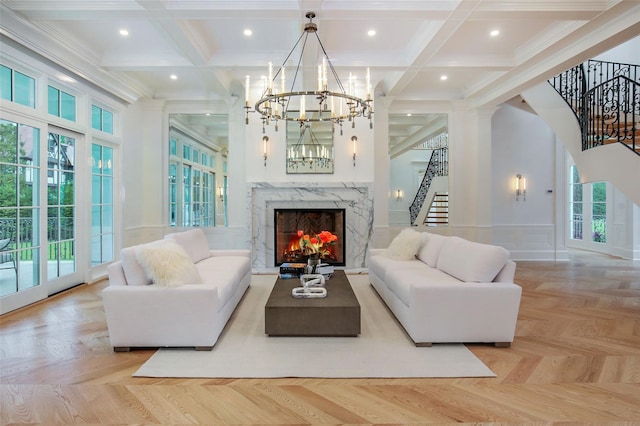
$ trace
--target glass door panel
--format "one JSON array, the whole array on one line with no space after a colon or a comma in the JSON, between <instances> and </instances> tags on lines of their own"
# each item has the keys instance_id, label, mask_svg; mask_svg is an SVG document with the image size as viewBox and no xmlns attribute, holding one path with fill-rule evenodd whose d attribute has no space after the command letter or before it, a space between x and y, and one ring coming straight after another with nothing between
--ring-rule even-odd
<instances>
[{"instance_id":1,"label":"glass door panel","mask_svg":"<svg viewBox=\"0 0 640 426\"><path fill-rule=\"evenodd\" d=\"M600 243L606 243L607 217L607 191L606 182L597 182L592 184L592 208L591 215L592 229L591 238L593 242Z\"/></svg>"},{"instance_id":2,"label":"glass door panel","mask_svg":"<svg viewBox=\"0 0 640 426\"><path fill-rule=\"evenodd\" d=\"M109 147L97 144L92 144L92 171L91 206L91 265L95 266L103 263L112 261L114 257L113 202L113 149Z\"/></svg>"},{"instance_id":3,"label":"glass door panel","mask_svg":"<svg viewBox=\"0 0 640 426\"><path fill-rule=\"evenodd\" d=\"M46 297L46 292L41 285L40 262L39 254L41 241L40 234L40 164L40 129L8 120L0 119L0 314L13 310Z\"/></svg>"},{"instance_id":4,"label":"glass door panel","mask_svg":"<svg viewBox=\"0 0 640 426\"><path fill-rule=\"evenodd\" d=\"M75 204L75 164L76 142L75 138L51 132L48 136L48 161L47 172L48 176L47 243L48 279L55 278L75 273L76 267Z\"/></svg>"}]
</instances>

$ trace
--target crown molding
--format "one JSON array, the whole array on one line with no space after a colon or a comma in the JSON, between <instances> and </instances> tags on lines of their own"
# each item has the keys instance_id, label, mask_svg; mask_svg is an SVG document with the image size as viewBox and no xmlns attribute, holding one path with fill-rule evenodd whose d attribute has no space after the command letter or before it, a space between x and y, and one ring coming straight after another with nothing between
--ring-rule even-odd
<instances>
[{"instance_id":1,"label":"crown molding","mask_svg":"<svg viewBox=\"0 0 640 426\"><path fill-rule=\"evenodd\" d=\"M25 20L3 5L0 5L0 13L3 18L0 24L0 34L13 41L15 48L55 69L61 69L71 77L87 84L110 96L126 103L132 103L143 97L148 97L152 95L151 91L139 82L120 76L116 76L97 65L97 59L94 54L65 39L54 29L46 25L36 26Z\"/></svg>"}]
</instances>

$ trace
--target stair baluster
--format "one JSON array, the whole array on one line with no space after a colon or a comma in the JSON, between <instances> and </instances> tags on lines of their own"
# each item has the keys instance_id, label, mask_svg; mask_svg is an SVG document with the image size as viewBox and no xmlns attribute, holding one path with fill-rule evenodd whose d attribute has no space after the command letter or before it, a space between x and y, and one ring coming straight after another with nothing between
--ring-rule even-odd
<instances>
[{"instance_id":1,"label":"stair baluster","mask_svg":"<svg viewBox=\"0 0 640 426\"><path fill-rule=\"evenodd\" d=\"M592 60L572 68L548 81L573 110L580 126L582 137L582 149L584 150L609 143L619 142L640 156L640 65L635 65Z\"/></svg>"},{"instance_id":2,"label":"stair baluster","mask_svg":"<svg viewBox=\"0 0 640 426\"><path fill-rule=\"evenodd\" d=\"M423 206L426 197L429 191L429 188L434 177L439 176L448 176L448 147L433 150L430 159L428 166L420 186L410 207L410 219L412 225L417 225L415 222Z\"/></svg>"}]
</instances>

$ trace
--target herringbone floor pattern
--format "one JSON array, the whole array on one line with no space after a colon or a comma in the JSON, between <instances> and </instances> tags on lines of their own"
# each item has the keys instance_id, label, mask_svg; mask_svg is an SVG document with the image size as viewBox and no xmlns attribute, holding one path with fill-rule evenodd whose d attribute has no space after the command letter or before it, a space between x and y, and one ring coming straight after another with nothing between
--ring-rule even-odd
<instances>
[{"instance_id":1,"label":"herringbone floor pattern","mask_svg":"<svg viewBox=\"0 0 640 426\"><path fill-rule=\"evenodd\" d=\"M153 353L153 349L114 354L109 344L100 291L107 283L83 286L17 312L0 317L0 423L5 424L361 424L479 424L640 424L640 263L580 252L572 254L570 262L518 262L516 281L524 289L515 342L510 349L496 348L489 345L470 345L471 350L497 374L497 378L455 379L304 379L236 380L131 378L131 374Z\"/></svg>"}]
</instances>

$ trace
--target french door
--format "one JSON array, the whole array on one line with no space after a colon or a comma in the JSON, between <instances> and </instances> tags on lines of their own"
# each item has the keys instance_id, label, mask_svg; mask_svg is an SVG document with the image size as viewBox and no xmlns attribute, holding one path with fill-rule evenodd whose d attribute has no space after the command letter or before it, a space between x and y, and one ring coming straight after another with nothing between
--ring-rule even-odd
<instances>
[{"instance_id":1,"label":"french door","mask_svg":"<svg viewBox=\"0 0 640 426\"><path fill-rule=\"evenodd\" d=\"M0 121L0 314L16 309L47 297L47 289L42 285L44 278L42 240L43 209L41 200L44 193L42 174L42 154L46 133L42 131L38 123L23 119L19 120L3 117Z\"/></svg>"},{"instance_id":2,"label":"french door","mask_svg":"<svg viewBox=\"0 0 640 426\"><path fill-rule=\"evenodd\" d=\"M85 229L86 217L86 210L78 207L83 205L84 197L89 191L90 178L81 179L80 176L87 176L86 171L80 167L81 163L78 159L85 158L86 151L83 146L83 136L57 128L50 127L48 134L47 147L47 216L46 220L47 280L50 294L63 290L79 283L83 282L83 271L79 271L79 266L86 263L86 250L80 250L79 244L85 243L78 240L78 229Z\"/></svg>"},{"instance_id":3,"label":"french door","mask_svg":"<svg viewBox=\"0 0 640 426\"><path fill-rule=\"evenodd\" d=\"M0 314L16 309L83 282L88 260L83 249L84 240L77 238L86 221L86 209L77 208L86 200L82 190L85 186L79 176L87 175L86 168L79 159L86 155L83 145L83 136L22 117L15 119L8 115L0 120Z\"/></svg>"}]
</instances>

